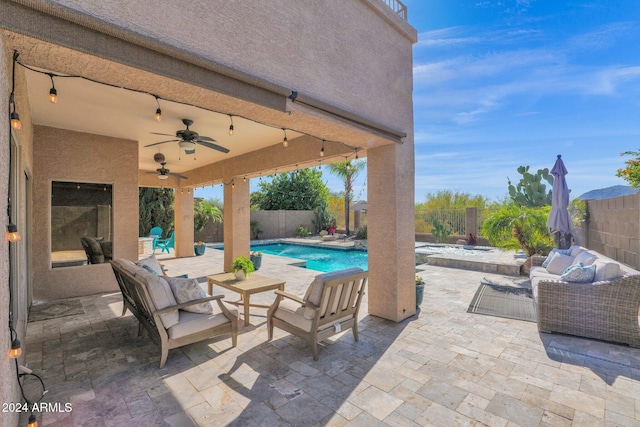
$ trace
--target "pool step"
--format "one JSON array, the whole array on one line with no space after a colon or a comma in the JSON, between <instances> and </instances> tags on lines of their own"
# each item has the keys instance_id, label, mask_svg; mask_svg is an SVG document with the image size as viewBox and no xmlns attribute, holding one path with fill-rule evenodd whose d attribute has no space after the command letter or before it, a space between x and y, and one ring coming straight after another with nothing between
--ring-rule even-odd
<instances>
[{"instance_id":1,"label":"pool step","mask_svg":"<svg viewBox=\"0 0 640 427\"><path fill-rule=\"evenodd\" d=\"M426 264L435 266L462 269L514 276L519 276L524 260L517 259L511 260L507 259L498 261L494 260L472 259L443 254L434 254L426 257Z\"/></svg>"}]
</instances>

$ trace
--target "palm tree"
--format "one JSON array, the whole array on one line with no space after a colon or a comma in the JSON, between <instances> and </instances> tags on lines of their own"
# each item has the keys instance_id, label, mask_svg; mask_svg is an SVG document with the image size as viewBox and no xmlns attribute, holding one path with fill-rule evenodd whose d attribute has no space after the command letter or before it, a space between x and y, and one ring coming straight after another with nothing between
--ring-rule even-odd
<instances>
[{"instance_id":1,"label":"palm tree","mask_svg":"<svg viewBox=\"0 0 640 427\"><path fill-rule=\"evenodd\" d=\"M328 165L329 171L343 180L345 189L345 222L346 234L350 236L349 221L349 215L350 211L349 207L353 189L353 183L358 174L366 167L366 161L356 161L352 162L346 159L345 161L334 163Z\"/></svg>"}]
</instances>

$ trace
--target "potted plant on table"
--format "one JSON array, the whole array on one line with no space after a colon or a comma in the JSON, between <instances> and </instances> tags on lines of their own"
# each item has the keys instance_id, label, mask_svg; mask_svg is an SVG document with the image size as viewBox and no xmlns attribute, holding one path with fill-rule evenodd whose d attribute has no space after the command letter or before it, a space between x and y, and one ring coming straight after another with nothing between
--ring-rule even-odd
<instances>
[{"instance_id":1,"label":"potted plant on table","mask_svg":"<svg viewBox=\"0 0 640 427\"><path fill-rule=\"evenodd\" d=\"M241 256L234 259L232 266L232 270L235 275L237 280L245 280L249 275L251 273L255 271L254 266L250 259L244 256Z\"/></svg>"},{"instance_id":2,"label":"potted plant on table","mask_svg":"<svg viewBox=\"0 0 640 427\"><path fill-rule=\"evenodd\" d=\"M423 278L417 275L415 276L416 294L416 309L420 309L419 308L423 301L424 293L424 289L425 283Z\"/></svg>"},{"instance_id":3,"label":"potted plant on table","mask_svg":"<svg viewBox=\"0 0 640 427\"><path fill-rule=\"evenodd\" d=\"M250 259L253 264L255 270L258 271L261 266L262 256L262 252L258 251L251 252Z\"/></svg>"},{"instance_id":4,"label":"potted plant on table","mask_svg":"<svg viewBox=\"0 0 640 427\"><path fill-rule=\"evenodd\" d=\"M196 256L202 256L205 252L206 247L203 241L199 241L195 243L194 244L194 251Z\"/></svg>"}]
</instances>

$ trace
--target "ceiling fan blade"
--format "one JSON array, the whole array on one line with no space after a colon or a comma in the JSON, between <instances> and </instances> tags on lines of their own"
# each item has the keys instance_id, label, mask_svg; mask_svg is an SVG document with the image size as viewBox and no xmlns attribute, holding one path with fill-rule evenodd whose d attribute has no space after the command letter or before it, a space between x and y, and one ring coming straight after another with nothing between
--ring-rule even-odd
<instances>
[{"instance_id":1,"label":"ceiling fan blade","mask_svg":"<svg viewBox=\"0 0 640 427\"><path fill-rule=\"evenodd\" d=\"M197 143L211 149L217 150L224 153L228 153L230 150L224 147L214 144L204 141L199 141L198 139Z\"/></svg>"},{"instance_id":2,"label":"ceiling fan blade","mask_svg":"<svg viewBox=\"0 0 640 427\"><path fill-rule=\"evenodd\" d=\"M188 177L175 173L169 172L166 174L173 176L184 179L188 179Z\"/></svg>"},{"instance_id":3,"label":"ceiling fan blade","mask_svg":"<svg viewBox=\"0 0 640 427\"><path fill-rule=\"evenodd\" d=\"M157 174L157 172L153 171L146 171L143 173L148 174Z\"/></svg>"},{"instance_id":4,"label":"ceiling fan blade","mask_svg":"<svg viewBox=\"0 0 640 427\"><path fill-rule=\"evenodd\" d=\"M216 142L216 140L211 138L212 137L205 136L201 136L201 135L196 138L196 140L198 140L212 142Z\"/></svg>"},{"instance_id":5,"label":"ceiling fan blade","mask_svg":"<svg viewBox=\"0 0 640 427\"><path fill-rule=\"evenodd\" d=\"M169 142L172 142L181 141L177 139L172 139L174 140L170 140L158 142L144 146L145 148Z\"/></svg>"},{"instance_id":6,"label":"ceiling fan blade","mask_svg":"<svg viewBox=\"0 0 640 427\"><path fill-rule=\"evenodd\" d=\"M163 133L151 132L150 132L151 134L160 135L166 136L175 137L175 135Z\"/></svg>"}]
</instances>

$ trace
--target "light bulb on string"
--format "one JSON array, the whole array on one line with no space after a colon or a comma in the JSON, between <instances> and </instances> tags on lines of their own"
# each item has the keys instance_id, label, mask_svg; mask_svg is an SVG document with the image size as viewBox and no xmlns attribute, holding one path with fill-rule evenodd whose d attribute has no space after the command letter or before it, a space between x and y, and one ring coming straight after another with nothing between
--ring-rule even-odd
<instances>
[{"instance_id":1,"label":"light bulb on string","mask_svg":"<svg viewBox=\"0 0 640 427\"><path fill-rule=\"evenodd\" d=\"M38 423L35 415L32 413L29 418L27 427L37 427L38 425Z\"/></svg>"},{"instance_id":2,"label":"light bulb on string","mask_svg":"<svg viewBox=\"0 0 640 427\"><path fill-rule=\"evenodd\" d=\"M284 138L282 143L283 147L287 148L288 146L288 140L286 135L286 131L283 127Z\"/></svg>"},{"instance_id":3,"label":"light bulb on string","mask_svg":"<svg viewBox=\"0 0 640 427\"><path fill-rule=\"evenodd\" d=\"M231 122L229 128L228 134L229 136L233 135L234 131L234 128L232 115L229 114L230 122Z\"/></svg>"},{"instance_id":4,"label":"light bulb on string","mask_svg":"<svg viewBox=\"0 0 640 427\"><path fill-rule=\"evenodd\" d=\"M48 72L49 78L50 76L52 86L49 92L49 96L48 98L50 102L54 104L57 103L57 91L55 87L53 76L53 74L49 73Z\"/></svg>"},{"instance_id":5,"label":"light bulb on string","mask_svg":"<svg viewBox=\"0 0 640 427\"><path fill-rule=\"evenodd\" d=\"M20 341L16 338L16 339L12 340L11 347L8 354L9 358L14 359L15 359L19 358L22 353L21 345Z\"/></svg>"},{"instance_id":6,"label":"light bulb on string","mask_svg":"<svg viewBox=\"0 0 640 427\"><path fill-rule=\"evenodd\" d=\"M19 116L18 112L13 111L10 115L11 125L12 128L16 130L20 130L22 126Z\"/></svg>"},{"instance_id":7,"label":"light bulb on string","mask_svg":"<svg viewBox=\"0 0 640 427\"><path fill-rule=\"evenodd\" d=\"M16 242L20 240L21 238L20 234L16 225L11 223L9 223L7 227L7 232L6 230L5 237L6 241L11 242Z\"/></svg>"},{"instance_id":8,"label":"light bulb on string","mask_svg":"<svg viewBox=\"0 0 640 427\"><path fill-rule=\"evenodd\" d=\"M244 176L243 179L243 183L246 183L246 176Z\"/></svg>"},{"instance_id":9,"label":"light bulb on string","mask_svg":"<svg viewBox=\"0 0 640 427\"><path fill-rule=\"evenodd\" d=\"M161 120L162 112L159 103L159 98L160 97L156 96L155 97L157 104L157 108L155 114L155 119L156 121L160 121Z\"/></svg>"},{"instance_id":10,"label":"light bulb on string","mask_svg":"<svg viewBox=\"0 0 640 427\"><path fill-rule=\"evenodd\" d=\"M320 156L323 157L324 157L325 153L325 140L322 140L322 147L320 152Z\"/></svg>"}]
</instances>

